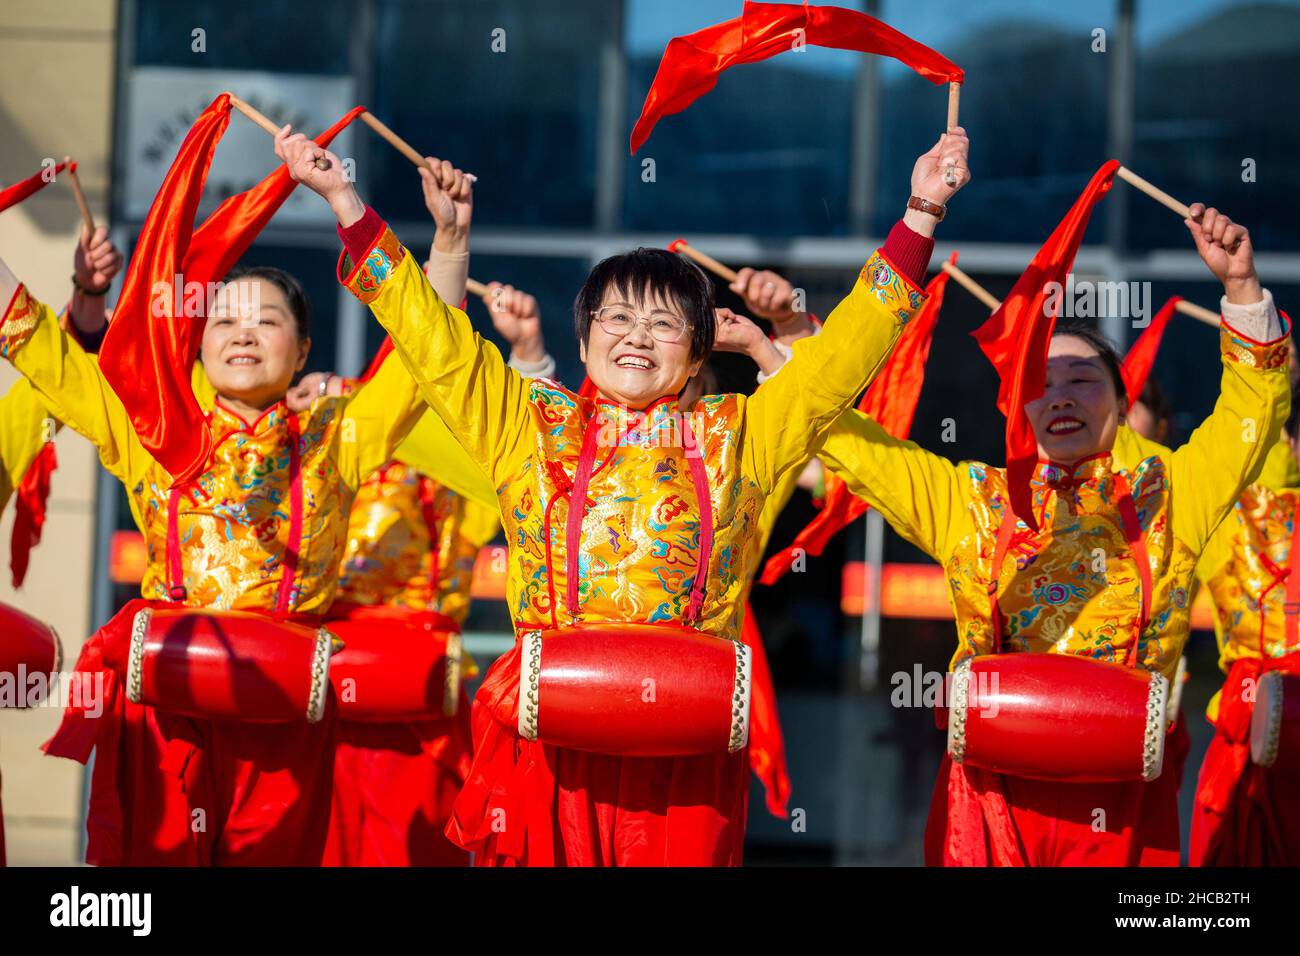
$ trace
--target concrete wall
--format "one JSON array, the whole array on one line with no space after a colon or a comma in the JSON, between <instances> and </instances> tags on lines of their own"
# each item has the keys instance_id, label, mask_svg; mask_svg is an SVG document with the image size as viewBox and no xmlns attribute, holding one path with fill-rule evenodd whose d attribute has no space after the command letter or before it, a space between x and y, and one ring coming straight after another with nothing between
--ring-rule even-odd
<instances>
[{"instance_id":1,"label":"concrete wall","mask_svg":"<svg viewBox=\"0 0 1300 956\"><path fill-rule=\"evenodd\" d=\"M44 158L74 155L97 223L107 223L117 4L111 0L48 0L39 4L0 4L0 184L7 185L38 170ZM57 439L59 467L52 484L49 520L21 591L13 591L8 566L12 505L0 521L0 599L50 622L62 637L67 668L71 666L90 625L95 473L98 466L90 444L66 430ZM57 725L58 712L52 708L27 711L0 711L0 773L9 865L70 864L76 862L82 819L82 768L72 762L45 756L37 749ZM40 299L60 306L68 300L79 217L70 189L60 181L0 216L0 256ZM16 376L9 364L0 361L0 390L7 390Z\"/></svg>"}]
</instances>

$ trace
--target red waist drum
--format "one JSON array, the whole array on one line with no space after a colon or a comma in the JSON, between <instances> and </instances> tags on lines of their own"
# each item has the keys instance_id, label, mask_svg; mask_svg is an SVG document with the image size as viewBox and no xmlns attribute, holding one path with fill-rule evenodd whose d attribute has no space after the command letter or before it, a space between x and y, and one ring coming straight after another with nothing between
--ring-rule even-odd
<instances>
[{"instance_id":1,"label":"red waist drum","mask_svg":"<svg viewBox=\"0 0 1300 956\"><path fill-rule=\"evenodd\" d=\"M1066 782L1152 781L1161 774L1167 728L1168 680L1161 674L1127 666L1062 654L1014 653L978 656L964 660L953 673L947 747L953 761L1008 775Z\"/></svg>"},{"instance_id":2,"label":"red waist drum","mask_svg":"<svg viewBox=\"0 0 1300 956\"><path fill-rule=\"evenodd\" d=\"M329 690L328 669L333 647L330 631L280 620L252 612L162 608L142 610L134 617L126 682L128 700L178 714L211 719L263 723L305 720L314 724L323 717Z\"/></svg>"},{"instance_id":3,"label":"red waist drum","mask_svg":"<svg viewBox=\"0 0 1300 956\"><path fill-rule=\"evenodd\" d=\"M62 662L62 648L57 633L47 624L7 604L0 603L0 675L9 675L19 689L26 687L26 674L42 673L48 675L60 670ZM15 699L22 702L26 699L25 693L18 693Z\"/></svg>"},{"instance_id":4,"label":"red waist drum","mask_svg":"<svg viewBox=\"0 0 1300 956\"><path fill-rule=\"evenodd\" d=\"M1300 776L1300 676L1270 669L1261 675L1257 686L1256 699L1251 717L1250 736L1251 759L1257 765L1288 776Z\"/></svg>"},{"instance_id":5,"label":"red waist drum","mask_svg":"<svg viewBox=\"0 0 1300 956\"><path fill-rule=\"evenodd\" d=\"M339 706L340 719L358 722L397 723L456 715L460 693L462 666L462 638L456 622L439 614L435 619L425 612L410 625L364 621L331 621L330 628L343 641L343 648L334 654L330 663L330 677Z\"/></svg>"},{"instance_id":6,"label":"red waist drum","mask_svg":"<svg viewBox=\"0 0 1300 956\"><path fill-rule=\"evenodd\" d=\"M679 627L629 623L596 623L522 635L518 730L521 737L560 747L613 755L655 757L739 752L748 744L751 688L751 651L745 644Z\"/></svg>"}]
</instances>

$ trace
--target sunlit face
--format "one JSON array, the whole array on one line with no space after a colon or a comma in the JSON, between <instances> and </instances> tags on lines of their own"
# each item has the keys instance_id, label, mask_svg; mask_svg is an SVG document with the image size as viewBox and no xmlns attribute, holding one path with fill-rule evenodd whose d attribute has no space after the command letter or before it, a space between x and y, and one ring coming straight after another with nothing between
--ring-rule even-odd
<instances>
[{"instance_id":1,"label":"sunlit face","mask_svg":"<svg viewBox=\"0 0 1300 956\"><path fill-rule=\"evenodd\" d=\"M677 342L662 342L651 333L652 326L662 330L686 320L679 307L658 294L632 297L608 288L601 300L602 315L622 314L636 319L629 330L620 335L610 333L593 317L586 342L580 343L580 352L588 377L604 397L633 409L641 409L666 396L676 396L699 369L703 361L690 359L690 327Z\"/></svg>"},{"instance_id":2,"label":"sunlit face","mask_svg":"<svg viewBox=\"0 0 1300 956\"><path fill-rule=\"evenodd\" d=\"M296 323L284 294L274 283L262 279L244 278L228 284L216 301L205 325L201 353L206 374L219 395L258 408L265 408L283 398L294 376L305 364L310 346L310 339L299 339ZM257 304L251 315L241 315L241 302ZM255 284L256 289L237 290L237 283Z\"/></svg>"},{"instance_id":3,"label":"sunlit face","mask_svg":"<svg viewBox=\"0 0 1300 956\"><path fill-rule=\"evenodd\" d=\"M1122 407L1111 377L1096 350L1084 340L1068 335L1052 337L1049 349L1045 391L1042 397L1024 406L1037 440L1039 457L1070 465L1085 457L1112 450L1122 413Z\"/></svg>"}]
</instances>

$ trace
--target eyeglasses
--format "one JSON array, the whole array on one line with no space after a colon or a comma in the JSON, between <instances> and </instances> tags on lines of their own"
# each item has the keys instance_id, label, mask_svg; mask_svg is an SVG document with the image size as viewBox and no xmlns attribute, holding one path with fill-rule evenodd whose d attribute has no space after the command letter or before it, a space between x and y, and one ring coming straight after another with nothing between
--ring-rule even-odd
<instances>
[{"instance_id":1,"label":"eyeglasses","mask_svg":"<svg viewBox=\"0 0 1300 956\"><path fill-rule=\"evenodd\" d=\"M688 326L684 319L666 312L654 312L647 316L637 315L625 306L615 305L604 307L591 313L596 322L609 334L620 337L629 333L636 324L643 322L654 339L665 344L679 343L688 331Z\"/></svg>"}]
</instances>

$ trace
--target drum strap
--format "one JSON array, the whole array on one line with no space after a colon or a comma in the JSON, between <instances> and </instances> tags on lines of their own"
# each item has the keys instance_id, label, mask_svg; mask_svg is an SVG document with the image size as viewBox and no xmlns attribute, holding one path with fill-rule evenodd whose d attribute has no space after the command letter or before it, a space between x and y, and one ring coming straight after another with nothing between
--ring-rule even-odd
<instances>
[{"instance_id":1,"label":"drum strap","mask_svg":"<svg viewBox=\"0 0 1300 956\"><path fill-rule=\"evenodd\" d=\"M428 579L433 601L437 601L440 573L440 516L437 512L436 503L436 487L432 479L422 473L419 477L419 499L423 518L430 542L430 565Z\"/></svg>"},{"instance_id":2,"label":"drum strap","mask_svg":"<svg viewBox=\"0 0 1300 956\"><path fill-rule=\"evenodd\" d=\"M1153 586L1149 559L1136 509L1127 480L1122 473L1114 473L1114 479L1119 496L1118 507L1124 534L1137 568L1140 584L1141 608L1133 641L1125 653L1125 664L1136 667L1136 656L1133 652L1149 622ZM1009 505L1004 507L991 566L988 592L990 599L990 616L994 640L994 653L1002 653L1004 621L997 595L1000 570L1010 548L1016 528L1016 518Z\"/></svg>"},{"instance_id":3,"label":"drum strap","mask_svg":"<svg viewBox=\"0 0 1300 956\"><path fill-rule=\"evenodd\" d=\"M303 520L303 494L299 447L299 424L297 415L289 414L287 418L290 449L290 521L288 541L283 561L283 571L278 591L275 610L281 612L288 610L299 562ZM184 584L179 531L179 518L181 489L178 483L170 489L168 499L167 539L168 597L174 603L184 603L186 596Z\"/></svg>"},{"instance_id":4,"label":"drum strap","mask_svg":"<svg viewBox=\"0 0 1300 956\"><path fill-rule=\"evenodd\" d=\"M570 614L576 617L579 612L578 583L578 563L587 492L594 469L597 437L602 429L591 427L598 414L592 415L585 424L582 447L572 489L569 496L569 507L566 525L566 605ZM684 416L680 416L684 449L694 488L700 520L700 546L697 568L684 620L687 625L695 624L702 609L713 544L713 508L701 452L695 436Z\"/></svg>"}]
</instances>

